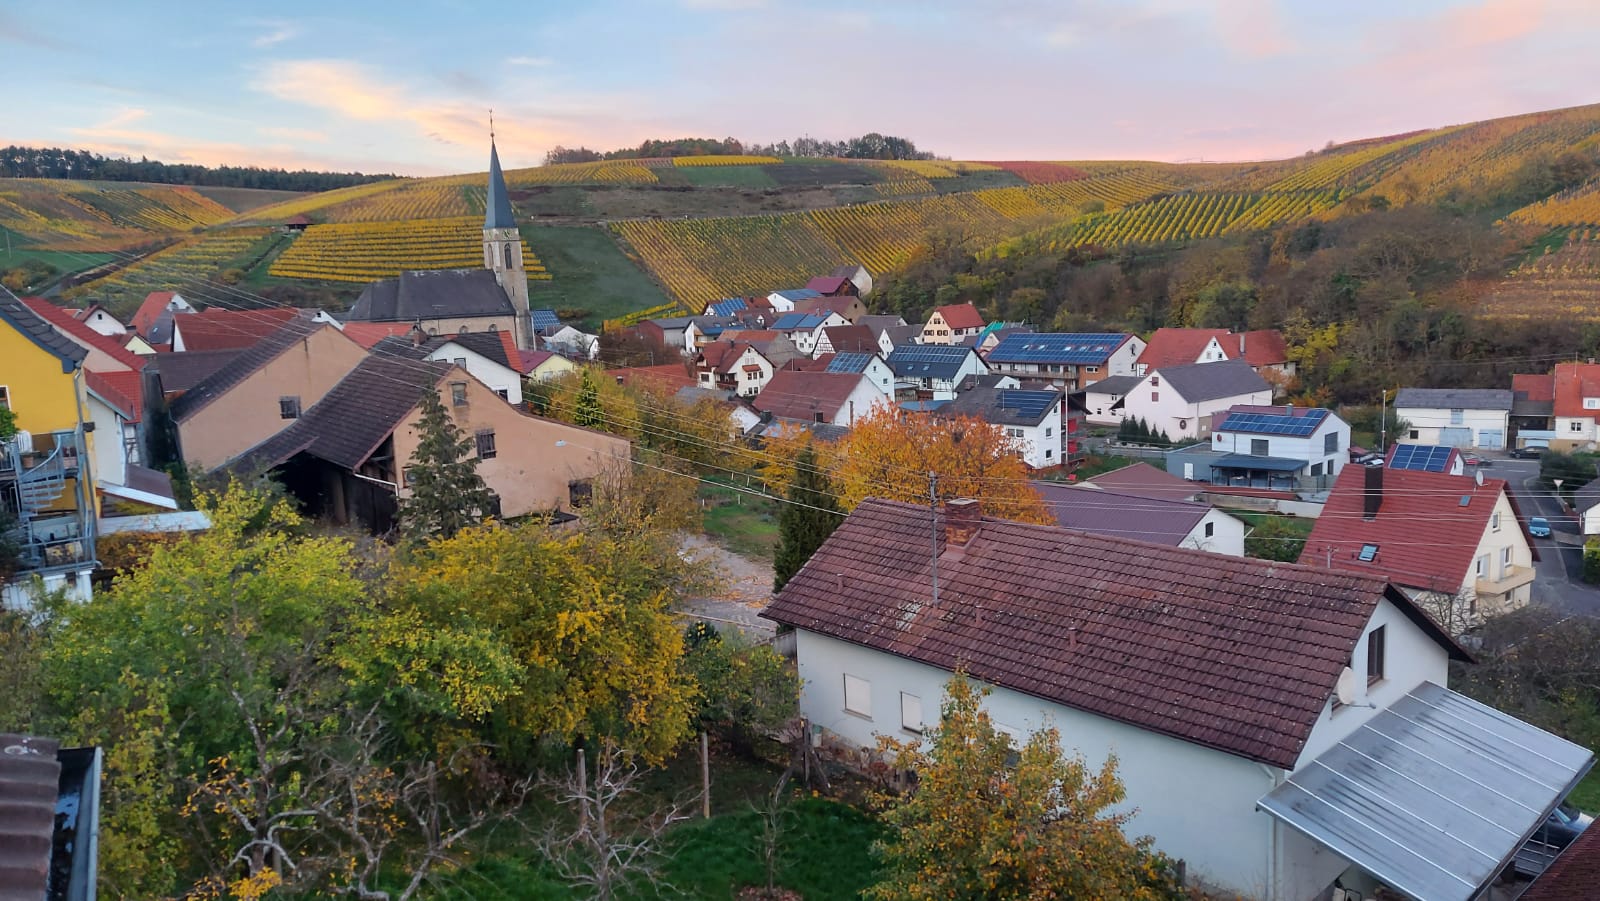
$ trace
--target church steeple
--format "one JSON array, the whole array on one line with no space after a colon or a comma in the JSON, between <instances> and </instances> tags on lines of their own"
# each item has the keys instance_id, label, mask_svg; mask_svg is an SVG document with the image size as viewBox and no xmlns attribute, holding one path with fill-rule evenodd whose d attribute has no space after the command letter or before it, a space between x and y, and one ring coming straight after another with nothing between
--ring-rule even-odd
<instances>
[{"instance_id":1,"label":"church steeple","mask_svg":"<svg viewBox=\"0 0 1600 901\"><path fill-rule=\"evenodd\" d=\"M486 215L483 228L484 266L495 273L496 280L510 300L516 319L513 333L519 349L534 350L529 307L529 293L520 235L515 220L494 140L491 113L491 155L486 200Z\"/></svg>"}]
</instances>

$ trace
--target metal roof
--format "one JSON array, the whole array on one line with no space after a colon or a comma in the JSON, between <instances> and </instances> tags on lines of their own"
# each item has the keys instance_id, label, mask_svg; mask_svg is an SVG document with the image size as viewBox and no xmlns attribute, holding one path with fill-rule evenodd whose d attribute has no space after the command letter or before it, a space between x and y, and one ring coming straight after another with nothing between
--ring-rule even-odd
<instances>
[{"instance_id":1,"label":"metal roof","mask_svg":"<svg viewBox=\"0 0 1600 901\"><path fill-rule=\"evenodd\" d=\"M1595 757L1588 750L1440 686L1424 682L1315 760L1300 767L1284 783L1257 802L1261 809L1408 896L1429 901L1468 901L1490 883L1551 811L1589 770Z\"/></svg>"},{"instance_id":2,"label":"metal roof","mask_svg":"<svg viewBox=\"0 0 1600 901\"><path fill-rule=\"evenodd\" d=\"M1398 444L1392 449L1390 457L1385 465L1392 470L1413 470L1442 473L1448 471L1451 455L1456 452L1454 448L1434 445L1408 444Z\"/></svg>"},{"instance_id":3,"label":"metal roof","mask_svg":"<svg viewBox=\"0 0 1600 901\"><path fill-rule=\"evenodd\" d=\"M1131 336L1124 333L1020 333L1006 336L992 349L988 359L993 362L1073 364L1097 364L1103 362Z\"/></svg>"},{"instance_id":4,"label":"metal roof","mask_svg":"<svg viewBox=\"0 0 1600 901\"><path fill-rule=\"evenodd\" d=\"M516 225L496 147L491 138L491 157L487 188L485 229L515 228Z\"/></svg>"},{"instance_id":5,"label":"metal roof","mask_svg":"<svg viewBox=\"0 0 1600 901\"><path fill-rule=\"evenodd\" d=\"M737 312L748 308L747 302L742 298L729 298L710 304L706 309L707 314L722 316L730 316Z\"/></svg>"},{"instance_id":6,"label":"metal roof","mask_svg":"<svg viewBox=\"0 0 1600 901\"><path fill-rule=\"evenodd\" d=\"M1459 389L1401 388L1392 402L1395 408L1446 409L1511 410L1514 402L1513 391L1506 389L1487 389L1469 388Z\"/></svg>"},{"instance_id":7,"label":"metal roof","mask_svg":"<svg viewBox=\"0 0 1600 901\"><path fill-rule=\"evenodd\" d=\"M1244 454L1226 454L1210 462L1211 468L1238 469L1283 472L1295 472L1307 466L1307 461L1285 458Z\"/></svg>"}]
</instances>

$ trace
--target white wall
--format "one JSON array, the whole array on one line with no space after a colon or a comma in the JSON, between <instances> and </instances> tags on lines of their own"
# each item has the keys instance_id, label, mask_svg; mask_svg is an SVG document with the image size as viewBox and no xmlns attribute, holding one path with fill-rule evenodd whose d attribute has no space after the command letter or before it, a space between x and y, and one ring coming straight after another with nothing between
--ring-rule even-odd
<instances>
[{"instance_id":1,"label":"white wall","mask_svg":"<svg viewBox=\"0 0 1600 901\"><path fill-rule=\"evenodd\" d=\"M1027 466L1034 469L1042 469L1061 465L1063 461L1063 446L1065 437L1063 433L1062 412L1063 400L1054 405L1039 424L1032 426L1000 425L1010 440L1012 448L1020 455Z\"/></svg>"},{"instance_id":2,"label":"white wall","mask_svg":"<svg viewBox=\"0 0 1600 901\"><path fill-rule=\"evenodd\" d=\"M1154 432L1164 431L1172 439L1202 437L1201 418L1225 411L1236 404L1271 404L1271 387L1252 393L1196 402L1187 401L1161 375L1159 371L1144 377L1143 381L1128 394L1125 404L1125 417L1144 420Z\"/></svg>"},{"instance_id":3,"label":"white wall","mask_svg":"<svg viewBox=\"0 0 1600 901\"><path fill-rule=\"evenodd\" d=\"M1213 553L1239 557L1244 556L1244 542L1246 527L1243 521L1220 510L1212 509L1195 526L1185 538L1180 547L1194 548ZM1207 526L1210 526L1211 535L1207 536Z\"/></svg>"},{"instance_id":4,"label":"white wall","mask_svg":"<svg viewBox=\"0 0 1600 901\"><path fill-rule=\"evenodd\" d=\"M84 320L87 326L101 335L110 336L121 336L127 334L127 328L103 309L97 309Z\"/></svg>"},{"instance_id":5,"label":"white wall","mask_svg":"<svg viewBox=\"0 0 1600 901\"><path fill-rule=\"evenodd\" d=\"M1125 416L1125 409L1113 411L1112 407L1124 394L1098 391L1095 385L1090 385L1085 391L1085 405L1087 409L1085 419L1087 423L1099 425L1120 425Z\"/></svg>"},{"instance_id":6,"label":"white wall","mask_svg":"<svg viewBox=\"0 0 1600 901\"><path fill-rule=\"evenodd\" d=\"M94 424L94 437L91 457L94 479L116 485L124 485L126 481L126 466L127 462L123 440L122 419L114 410L91 393L88 397L87 410L90 419Z\"/></svg>"},{"instance_id":7,"label":"white wall","mask_svg":"<svg viewBox=\"0 0 1600 901\"><path fill-rule=\"evenodd\" d=\"M1480 538L1473 564L1466 575L1464 587L1473 587L1476 581L1476 560L1487 555L1487 579L1494 581L1502 578L1502 550L1511 550L1509 566L1516 568L1531 569L1533 563L1531 550L1525 534L1517 521L1507 494L1502 490L1498 496L1490 517ZM1514 590L1502 605L1494 609L1486 609L1489 603L1501 603L1479 599L1478 615L1486 615L1513 610L1526 605L1531 597L1531 585L1524 585Z\"/></svg>"},{"instance_id":8,"label":"white wall","mask_svg":"<svg viewBox=\"0 0 1600 901\"><path fill-rule=\"evenodd\" d=\"M1280 830L1267 814L1255 811L1255 802L1273 788L1277 770L1237 757L997 687L984 702L996 725L1022 736L1049 725L1058 729L1064 748L1081 753L1092 767L1114 754L1128 795L1122 809L1137 810L1126 828L1130 835L1151 835L1158 850L1186 861L1191 875L1250 897L1263 897L1268 883L1269 843ZM802 713L850 747L872 748L877 732L910 741L919 737L900 728L900 693L906 692L919 697L925 721L937 721L944 687L951 673L800 629L797 643ZM843 677L847 673L870 683L871 719L844 710ZM1306 898L1309 892L1284 897Z\"/></svg>"},{"instance_id":9,"label":"white wall","mask_svg":"<svg viewBox=\"0 0 1600 901\"><path fill-rule=\"evenodd\" d=\"M1503 410L1462 409L1462 423L1453 424L1451 409L1396 407L1396 415L1409 423L1416 436L1407 439L1416 443L1440 445L1444 444L1442 432L1450 428L1467 428L1471 430L1470 447L1484 447L1482 432L1486 430L1497 430L1500 434L1500 447L1504 447L1507 440L1508 412Z\"/></svg>"},{"instance_id":10,"label":"white wall","mask_svg":"<svg viewBox=\"0 0 1600 901\"><path fill-rule=\"evenodd\" d=\"M1136 336L1132 336L1113 352L1107 361L1103 372L1096 374L1099 378L1110 376L1139 374L1136 370L1136 361L1146 347L1146 342ZM1085 383L1098 380L1098 378L1084 379Z\"/></svg>"},{"instance_id":11,"label":"white wall","mask_svg":"<svg viewBox=\"0 0 1600 901\"><path fill-rule=\"evenodd\" d=\"M891 406L890 396L885 394L868 378L862 376L830 423L834 425L852 427L855 421L866 417L877 409Z\"/></svg>"},{"instance_id":12,"label":"white wall","mask_svg":"<svg viewBox=\"0 0 1600 901\"><path fill-rule=\"evenodd\" d=\"M517 372L472 350L453 342L447 342L434 350L427 358L432 361L451 362L463 366L473 377L495 391L507 391L506 399L513 405L520 405L522 401L522 379Z\"/></svg>"},{"instance_id":13,"label":"white wall","mask_svg":"<svg viewBox=\"0 0 1600 901\"><path fill-rule=\"evenodd\" d=\"M1211 438L1211 446L1213 450L1229 453L1251 454L1252 440L1264 440L1268 442L1267 456L1306 461L1308 475L1310 466L1319 463L1323 464L1322 474L1336 476L1349 461L1348 451L1351 441L1350 426L1331 412L1311 435L1304 437L1277 435L1266 435L1229 431L1214 432ZM1326 444L1328 434L1338 434L1337 449L1329 452Z\"/></svg>"}]
</instances>

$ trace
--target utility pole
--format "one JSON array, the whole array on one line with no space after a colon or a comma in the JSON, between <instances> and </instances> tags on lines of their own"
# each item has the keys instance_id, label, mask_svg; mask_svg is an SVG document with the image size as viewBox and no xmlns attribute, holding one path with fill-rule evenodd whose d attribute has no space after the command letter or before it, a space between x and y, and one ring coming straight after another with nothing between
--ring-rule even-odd
<instances>
[{"instance_id":1,"label":"utility pole","mask_svg":"<svg viewBox=\"0 0 1600 901\"><path fill-rule=\"evenodd\" d=\"M932 585L932 603L937 606L939 599L938 558L939 554L939 534L937 514L938 510L937 491L937 474L931 470L928 474L929 482L930 514L930 524L932 555L931 559Z\"/></svg>"},{"instance_id":2,"label":"utility pole","mask_svg":"<svg viewBox=\"0 0 1600 901\"><path fill-rule=\"evenodd\" d=\"M1386 401L1387 389L1385 388L1380 391L1380 442L1378 450L1380 455L1386 456Z\"/></svg>"}]
</instances>

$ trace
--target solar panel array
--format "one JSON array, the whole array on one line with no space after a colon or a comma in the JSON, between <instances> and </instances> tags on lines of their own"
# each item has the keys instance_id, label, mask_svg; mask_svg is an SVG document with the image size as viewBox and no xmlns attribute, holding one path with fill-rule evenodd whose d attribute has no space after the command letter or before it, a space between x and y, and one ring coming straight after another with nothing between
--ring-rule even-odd
<instances>
[{"instance_id":1,"label":"solar panel array","mask_svg":"<svg viewBox=\"0 0 1600 901\"><path fill-rule=\"evenodd\" d=\"M929 375L953 377L972 350L966 347L954 345L904 345L894 348L887 361L896 375Z\"/></svg>"},{"instance_id":2,"label":"solar panel array","mask_svg":"<svg viewBox=\"0 0 1600 901\"><path fill-rule=\"evenodd\" d=\"M865 371L869 365L874 355L865 353L837 353L829 363L825 371L837 373L860 373Z\"/></svg>"},{"instance_id":3,"label":"solar panel array","mask_svg":"<svg viewBox=\"0 0 1600 901\"><path fill-rule=\"evenodd\" d=\"M776 330L784 330L805 328L814 329L824 321L824 317L813 314L797 313L790 313L782 314L771 327Z\"/></svg>"},{"instance_id":4,"label":"solar panel array","mask_svg":"<svg viewBox=\"0 0 1600 901\"><path fill-rule=\"evenodd\" d=\"M1094 364L1103 362L1127 339L1128 335L1115 333L1025 333L1009 335L1002 339L991 352L989 359L1017 363Z\"/></svg>"},{"instance_id":5,"label":"solar panel array","mask_svg":"<svg viewBox=\"0 0 1600 901\"><path fill-rule=\"evenodd\" d=\"M1214 431L1222 431L1280 435L1292 437L1309 437L1322 423L1327 411L1317 410L1310 412L1324 414L1298 416L1279 414L1249 413L1230 413L1220 425L1214 427Z\"/></svg>"},{"instance_id":6,"label":"solar panel array","mask_svg":"<svg viewBox=\"0 0 1600 901\"><path fill-rule=\"evenodd\" d=\"M708 307L709 315L730 316L737 312L747 308L747 302L742 298L730 298L716 302Z\"/></svg>"},{"instance_id":7,"label":"solar panel array","mask_svg":"<svg viewBox=\"0 0 1600 901\"><path fill-rule=\"evenodd\" d=\"M1019 416L1035 420L1040 418L1059 401L1060 395L1054 391L1048 391L1017 389L1003 389L998 392L997 401L999 408L1017 411Z\"/></svg>"},{"instance_id":8,"label":"solar panel array","mask_svg":"<svg viewBox=\"0 0 1600 901\"><path fill-rule=\"evenodd\" d=\"M1392 469L1422 471L1440 473L1446 472L1453 448L1430 445L1399 444L1394 448L1391 459L1387 465Z\"/></svg>"},{"instance_id":9,"label":"solar panel array","mask_svg":"<svg viewBox=\"0 0 1600 901\"><path fill-rule=\"evenodd\" d=\"M560 330L562 326L555 312L549 309L534 309L530 313L532 327L535 332L548 335Z\"/></svg>"}]
</instances>

